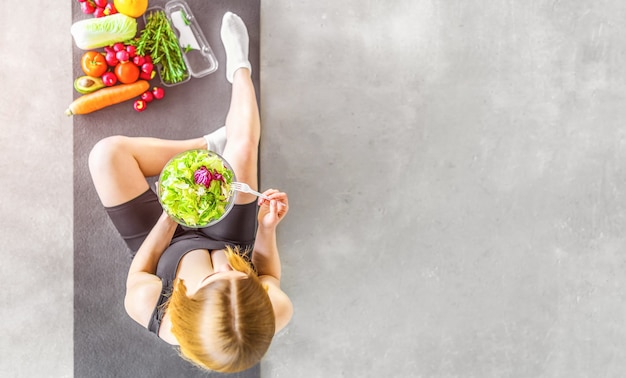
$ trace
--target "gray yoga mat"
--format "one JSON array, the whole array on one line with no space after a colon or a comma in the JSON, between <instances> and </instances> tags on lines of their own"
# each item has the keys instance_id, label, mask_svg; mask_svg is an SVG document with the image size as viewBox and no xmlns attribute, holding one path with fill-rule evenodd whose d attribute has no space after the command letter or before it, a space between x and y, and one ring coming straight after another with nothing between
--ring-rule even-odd
<instances>
[{"instance_id":1,"label":"gray yoga mat","mask_svg":"<svg viewBox=\"0 0 626 378\"><path fill-rule=\"evenodd\" d=\"M178 86L165 88L165 98L150 105L146 111L138 113L133 110L131 101L109 107L91 114L73 116L74 138L74 363L76 377L208 377L228 376L247 378L260 377L259 365L241 373L228 375L204 372L179 357L175 350L129 318L125 312L123 304L126 276L130 261L129 252L109 220L99 201L88 172L88 153L97 141L110 135L147 136L174 139L183 139L201 136L223 126L230 99L230 86L225 77L225 55L219 34L222 16L227 10L239 14L246 24L250 35L250 59L253 69L253 78L258 97L260 92L259 79L259 42L260 0L187 0L189 5L217 58L219 66L216 72L202 78L194 78ZM75 77L82 75L80 67L80 58L84 52L73 45L73 70ZM89 17L81 13L78 1L72 1L73 22ZM150 0L150 6L163 6L166 1ZM160 85L158 77L151 81L151 85ZM68 24L68 39L71 39Z\"/></svg>"}]
</instances>

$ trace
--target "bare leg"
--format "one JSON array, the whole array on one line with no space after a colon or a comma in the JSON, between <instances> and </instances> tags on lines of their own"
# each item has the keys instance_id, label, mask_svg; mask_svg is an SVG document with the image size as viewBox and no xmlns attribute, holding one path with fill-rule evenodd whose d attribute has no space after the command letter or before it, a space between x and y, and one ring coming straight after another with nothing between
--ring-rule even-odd
<instances>
[{"instance_id":1,"label":"bare leg","mask_svg":"<svg viewBox=\"0 0 626 378\"><path fill-rule=\"evenodd\" d=\"M258 158L258 148L260 137L260 117L254 88L249 72L245 67L237 70L234 74L230 108L226 118L226 128L227 140L224 152L224 157L232 166L238 181L247 183L254 189L258 189L258 172L257 168ZM236 203L243 204L255 201L256 197L250 194L238 193Z\"/></svg>"},{"instance_id":2,"label":"bare leg","mask_svg":"<svg viewBox=\"0 0 626 378\"><path fill-rule=\"evenodd\" d=\"M162 169L169 160L178 153L191 149L200 148L206 148L206 141L202 138L186 140L167 140L152 138L113 136L99 141L92 150L89 156L89 168L97 192L103 205L108 207L118 205L127 202L145 192L149 187L146 177L159 175Z\"/></svg>"},{"instance_id":3,"label":"bare leg","mask_svg":"<svg viewBox=\"0 0 626 378\"><path fill-rule=\"evenodd\" d=\"M249 39L247 29L240 17L228 11L223 18L220 34L226 53L227 68L226 76L228 81L232 83L232 90L230 106L226 119L226 143L223 155L233 168L238 181L247 183L254 189L258 189L258 174L257 170L258 154L258 148L260 137L260 120L259 111L251 75L251 66L248 60L248 51ZM238 193L236 203L243 204L255 201L256 197L249 194Z\"/></svg>"}]
</instances>

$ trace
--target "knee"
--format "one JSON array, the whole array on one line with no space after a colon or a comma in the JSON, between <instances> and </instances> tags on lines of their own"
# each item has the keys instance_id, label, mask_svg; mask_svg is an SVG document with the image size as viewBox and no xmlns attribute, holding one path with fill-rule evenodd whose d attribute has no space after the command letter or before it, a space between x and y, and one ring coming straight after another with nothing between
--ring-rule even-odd
<instances>
[{"instance_id":1,"label":"knee","mask_svg":"<svg viewBox=\"0 0 626 378\"><path fill-rule=\"evenodd\" d=\"M249 139L238 138L240 139L227 140L225 148L226 149L240 156L252 155L256 155L258 152L259 141L251 138Z\"/></svg>"},{"instance_id":2,"label":"knee","mask_svg":"<svg viewBox=\"0 0 626 378\"><path fill-rule=\"evenodd\" d=\"M112 165L115 158L123 148L125 136L110 136L98 141L90 151L88 160L89 168L92 173L96 172Z\"/></svg>"}]
</instances>

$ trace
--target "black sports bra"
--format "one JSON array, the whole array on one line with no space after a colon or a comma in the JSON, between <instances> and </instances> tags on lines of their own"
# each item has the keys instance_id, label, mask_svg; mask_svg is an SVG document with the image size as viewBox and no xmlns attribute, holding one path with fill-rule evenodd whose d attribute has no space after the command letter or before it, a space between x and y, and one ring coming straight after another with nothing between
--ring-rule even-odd
<instances>
[{"instance_id":1,"label":"black sports bra","mask_svg":"<svg viewBox=\"0 0 626 378\"><path fill-rule=\"evenodd\" d=\"M219 249L225 249L226 243L213 240L205 236L196 234L193 234L188 237L182 238L172 243L163 253L157 265L156 275L160 277L162 282L162 288L159 299L151 316L148 326L148 330L158 336L160 326L165 310L165 305L173 289L173 283L176 277L176 272L181 259L187 253L193 250L202 249L212 250Z\"/></svg>"}]
</instances>

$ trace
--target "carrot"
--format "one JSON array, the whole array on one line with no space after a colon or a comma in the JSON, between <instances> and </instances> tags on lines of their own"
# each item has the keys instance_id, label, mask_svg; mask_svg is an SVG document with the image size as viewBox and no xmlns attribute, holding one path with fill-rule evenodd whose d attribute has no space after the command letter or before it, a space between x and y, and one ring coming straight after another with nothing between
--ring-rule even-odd
<instances>
[{"instance_id":1,"label":"carrot","mask_svg":"<svg viewBox=\"0 0 626 378\"><path fill-rule=\"evenodd\" d=\"M102 109L108 106L123 102L139 96L148 90L150 86L149 82L145 80L140 80L130 84L119 84L111 87L107 87L88 94L83 95L72 102L64 113L68 116L86 114Z\"/></svg>"}]
</instances>

